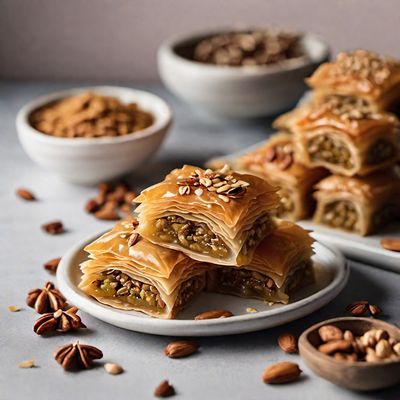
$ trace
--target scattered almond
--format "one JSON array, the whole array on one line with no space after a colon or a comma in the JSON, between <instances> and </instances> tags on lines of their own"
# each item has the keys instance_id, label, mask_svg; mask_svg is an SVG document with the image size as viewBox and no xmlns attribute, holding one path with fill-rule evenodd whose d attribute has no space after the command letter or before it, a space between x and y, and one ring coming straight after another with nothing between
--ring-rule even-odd
<instances>
[{"instance_id":1,"label":"scattered almond","mask_svg":"<svg viewBox=\"0 0 400 400\"><path fill-rule=\"evenodd\" d=\"M119 215L117 211L115 209L107 207L105 207L99 210L94 213L95 217L101 220L117 220L119 219Z\"/></svg>"},{"instance_id":2,"label":"scattered almond","mask_svg":"<svg viewBox=\"0 0 400 400\"><path fill-rule=\"evenodd\" d=\"M370 303L368 307L370 312L372 316L375 316L381 313L381 310L377 305L371 304Z\"/></svg>"},{"instance_id":3,"label":"scattered almond","mask_svg":"<svg viewBox=\"0 0 400 400\"><path fill-rule=\"evenodd\" d=\"M162 397L160 398L169 397L175 395L175 390L173 386L169 384L170 383L166 380L164 380L157 386L154 392L154 395L157 397Z\"/></svg>"},{"instance_id":4,"label":"scattered almond","mask_svg":"<svg viewBox=\"0 0 400 400\"><path fill-rule=\"evenodd\" d=\"M9 311L12 312L18 312L22 309L17 306L13 305L9 305L8 308Z\"/></svg>"},{"instance_id":5,"label":"scattered almond","mask_svg":"<svg viewBox=\"0 0 400 400\"><path fill-rule=\"evenodd\" d=\"M233 316L233 315L230 311L224 310L210 310L197 315L194 319L197 320L216 319L219 318L227 318Z\"/></svg>"},{"instance_id":6,"label":"scattered almond","mask_svg":"<svg viewBox=\"0 0 400 400\"><path fill-rule=\"evenodd\" d=\"M368 301L362 300L361 301L357 301L352 303L347 306L346 305L346 310L350 312L351 314L356 316L364 314L368 309Z\"/></svg>"},{"instance_id":7,"label":"scattered almond","mask_svg":"<svg viewBox=\"0 0 400 400\"><path fill-rule=\"evenodd\" d=\"M93 213L97 211L99 209L99 205L95 199L89 199L86 204L85 207L85 211L89 213Z\"/></svg>"},{"instance_id":8,"label":"scattered almond","mask_svg":"<svg viewBox=\"0 0 400 400\"><path fill-rule=\"evenodd\" d=\"M27 201L35 201L36 199L35 195L30 191L26 189L22 188L18 188L16 191L17 196Z\"/></svg>"},{"instance_id":9,"label":"scattered almond","mask_svg":"<svg viewBox=\"0 0 400 400\"><path fill-rule=\"evenodd\" d=\"M297 340L293 334L289 333L282 333L278 338L278 343L280 347L284 352L289 353L298 353L298 349Z\"/></svg>"},{"instance_id":10,"label":"scattered almond","mask_svg":"<svg viewBox=\"0 0 400 400\"><path fill-rule=\"evenodd\" d=\"M318 332L320 337L324 342L328 342L332 340L339 340L343 339L343 332L337 327L333 325L324 325L318 329Z\"/></svg>"},{"instance_id":11,"label":"scattered almond","mask_svg":"<svg viewBox=\"0 0 400 400\"><path fill-rule=\"evenodd\" d=\"M265 383L274 384L278 384L291 382L295 380L299 377L302 372L297 364L290 362L280 362L267 367L264 371L262 375L262 379Z\"/></svg>"},{"instance_id":12,"label":"scattered almond","mask_svg":"<svg viewBox=\"0 0 400 400\"><path fill-rule=\"evenodd\" d=\"M178 340L171 342L165 347L164 351L165 355L171 358L180 358L189 356L193 354L198 351L199 346L195 343L191 341L187 340Z\"/></svg>"},{"instance_id":13,"label":"scattered almond","mask_svg":"<svg viewBox=\"0 0 400 400\"><path fill-rule=\"evenodd\" d=\"M59 257L60 258L55 258L48 261L43 265L44 269L48 271L53 274L55 274L57 270L61 258Z\"/></svg>"},{"instance_id":14,"label":"scattered almond","mask_svg":"<svg viewBox=\"0 0 400 400\"><path fill-rule=\"evenodd\" d=\"M53 221L42 225L42 229L47 233L53 235L63 233L64 231L63 223L62 222L57 220L58 221Z\"/></svg>"},{"instance_id":15,"label":"scattered almond","mask_svg":"<svg viewBox=\"0 0 400 400\"><path fill-rule=\"evenodd\" d=\"M332 354L336 352L346 352L351 350L352 348L352 342L347 340L332 340L319 346L318 349L321 352L328 355Z\"/></svg>"},{"instance_id":16,"label":"scattered almond","mask_svg":"<svg viewBox=\"0 0 400 400\"><path fill-rule=\"evenodd\" d=\"M122 367L118 364L114 363L106 363L105 365L104 363L104 368L107 373L112 375L116 375L120 374L124 371Z\"/></svg>"},{"instance_id":17,"label":"scattered almond","mask_svg":"<svg viewBox=\"0 0 400 400\"><path fill-rule=\"evenodd\" d=\"M400 239L392 238L383 238L380 243L383 248L390 251L395 251L399 252L400 250Z\"/></svg>"},{"instance_id":18,"label":"scattered almond","mask_svg":"<svg viewBox=\"0 0 400 400\"><path fill-rule=\"evenodd\" d=\"M25 368L23 369L31 368L35 367L35 363L34 360L27 360L20 362L18 365L19 368Z\"/></svg>"}]
</instances>

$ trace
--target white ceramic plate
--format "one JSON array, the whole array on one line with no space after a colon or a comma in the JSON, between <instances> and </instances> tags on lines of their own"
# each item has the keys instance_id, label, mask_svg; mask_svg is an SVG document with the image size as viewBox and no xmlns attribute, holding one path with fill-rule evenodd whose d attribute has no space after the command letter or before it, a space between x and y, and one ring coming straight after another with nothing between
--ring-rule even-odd
<instances>
[{"instance_id":1,"label":"white ceramic plate","mask_svg":"<svg viewBox=\"0 0 400 400\"><path fill-rule=\"evenodd\" d=\"M316 242L315 247L316 254L313 259L315 265L316 283L309 285L296 293L288 305L276 305L270 306L261 301L244 299L232 296L206 293L201 294L185 311L180 314L178 320L163 320L152 318L141 313L133 311L121 311L102 304L85 294L77 287L81 274L79 265L87 256L83 249L85 245L101 235L97 234L72 247L62 258L57 271L58 286L69 302L98 319L119 327L135 331L160 335L183 336L205 336L234 334L255 331L280 325L305 316L324 306L337 296L344 287L348 279L349 269L343 256L337 251L321 243ZM235 316L223 319L195 321L194 316L200 313L212 309L223 309L230 310ZM248 307L254 307L259 312L253 313L245 312Z\"/></svg>"},{"instance_id":2,"label":"white ceramic plate","mask_svg":"<svg viewBox=\"0 0 400 400\"><path fill-rule=\"evenodd\" d=\"M362 237L358 235L338 230L333 229L316 224L309 220L299 221L300 225L315 232L315 239L334 245L337 248L345 255L350 258L362 261L380 268L391 270L400 274L400 252L396 252L383 249L380 244L381 239L389 237L394 238L400 238L400 224L396 223L390 225L381 230L378 234L366 237ZM231 162L234 158L255 150L266 141L263 141L238 152L215 158L220 161Z\"/></svg>"}]
</instances>

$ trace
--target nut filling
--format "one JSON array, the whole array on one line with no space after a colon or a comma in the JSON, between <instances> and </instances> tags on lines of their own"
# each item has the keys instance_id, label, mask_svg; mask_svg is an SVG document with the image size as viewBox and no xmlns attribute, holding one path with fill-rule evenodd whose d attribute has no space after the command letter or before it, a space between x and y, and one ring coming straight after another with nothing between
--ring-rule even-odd
<instances>
[{"instance_id":1,"label":"nut filling","mask_svg":"<svg viewBox=\"0 0 400 400\"><path fill-rule=\"evenodd\" d=\"M109 298L117 298L135 306L143 306L150 309L162 311L165 307L165 305L156 287L132 278L118 270L111 269L106 272L99 274L98 278L92 282L93 290L93 295Z\"/></svg>"},{"instance_id":2,"label":"nut filling","mask_svg":"<svg viewBox=\"0 0 400 400\"><path fill-rule=\"evenodd\" d=\"M186 248L199 253L209 254L218 258L225 258L228 254L228 250L224 242L211 231L206 224L187 220L179 216L173 215L157 219L155 224L157 235L163 242L170 243L176 243Z\"/></svg>"},{"instance_id":3,"label":"nut filling","mask_svg":"<svg viewBox=\"0 0 400 400\"><path fill-rule=\"evenodd\" d=\"M388 140L380 139L374 143L369 149L366 156L366 164L377 164L385 161L393 157L395 153L395 149L392 143L388 142Z\"/></svg>"},{"instance_id":4,"label":"nut filling","mask_svg":"<svg viewBox=\"0 0 400 400\"><path fill-rule=\"evenodd\" d=\"M322 223L329 225L336 228L340 228L351 231L356 231L358 228L358 218L357 211L353 203L348 201L336 201L326 205L322 219Z\"/></svg>"},{"instance_id":5,"label":"nut filling","mask_svg":"<svg viewBox=\"0 0 400 400\"><path fill-rule=\"evenodd\" d=\"M305 276L310 276L310 280L312 273L311 262L308 261L299 263L288 276L281 288L277 287L273 279L266 275L256 271L252 271L242 268L218 268L214 284L217 292L230 294L246 298L251 298L264 300L268 301L287 300L287 293L297 288L301 282L305 281Z\"/></svg>"},{"instance_id":6,"label":"nut filling","mask_svg":"<svg viewBox=\"0 0 400 400\"><path fill-rule=\"evenodd\" d=\"M337 165L347 169L352 169L354 165L349 148L343 141L337 138L333 138L327 135L319 135L312 138L308 141L308 150L310 159L314 161L322 161Z\"/></svg>"},{"instance_id":7,"label":"nut filling","mask_svg":"<svg viewBox=\"0 0 400 400\"><path fill-rule=\"evenodd\" d=\"M132 278L118 270L111 269L106 272L99 275L97 279L92 282L92 295L110 298L116 298L131 305L152 310L161 312L165 309L166 305L162 299L156 287ZM200 277L193 277L182 283L179 293L174 306L177 311L185 307L186 304L191 301L194 296L203 289L204 283Z\"/></svg>"},{"instance_id":8,"label":"nut filling","mask_svg":"<svg viewBox=\"0 0 400 400\"><path fill-rule=\"evenodd\" d=\"M280 202L280 206L278 211L277 214L278 217L283 217L288 215L292 212L294 211L295 207L294 200L290 192L286 190L284 190L280 189L279 194L281 197Z\"/></svg>"}]
</instances>

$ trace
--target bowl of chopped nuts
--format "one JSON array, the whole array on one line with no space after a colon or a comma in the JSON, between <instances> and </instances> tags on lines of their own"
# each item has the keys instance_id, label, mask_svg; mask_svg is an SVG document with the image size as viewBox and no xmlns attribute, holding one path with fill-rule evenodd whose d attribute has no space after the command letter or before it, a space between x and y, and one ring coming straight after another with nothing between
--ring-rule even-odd
<instances>
[{"instance_id":1,"label":"bowl of chopped nuts","mask_svg":"<svg viewBox=\"0 0 400 400\"><path fill-rule=\"evenodd\" d=\"M249 29L238 31L227 30L200 34L169 40L162 44L158 53L158 64L160 76L167 87L180 98L192 105L215 115L232 118L247 118L274 115L294 106L306 89L304 81L320 64L329 58L329 46L316 35L306 33L302 35L269 29Z\"/></svg>"},{"instance_id":2,"label":"bowl of chopped nuts","mask_svg":"<svg viewBox=\"0 0 400 400\"><path fill-rule=\"evenodd\" d=\"M16 124L20 142L31 159L69 182L80 184L93 184L125 174L143 165L147 159L155 153L164 139L172 120L171 110L164 100L153 94L128 88L104 86L65 90L35 99L24 106L17 115Z\"/></svg>"},{"instance_id":3,"label":"bowl of chopped nuts","mask_svg":"<svg viewBox=\"0 0 400 400\"><path fill-rule=\"evenodd\" d=\"M350 389L364 391L381 389L400 384L400 329L395 326L381 320L357 317L342 317L321 322L307 329L301 336L299 340L299 351L307 366L317 375L333 383Z\"/></svg>"}]
</instances>

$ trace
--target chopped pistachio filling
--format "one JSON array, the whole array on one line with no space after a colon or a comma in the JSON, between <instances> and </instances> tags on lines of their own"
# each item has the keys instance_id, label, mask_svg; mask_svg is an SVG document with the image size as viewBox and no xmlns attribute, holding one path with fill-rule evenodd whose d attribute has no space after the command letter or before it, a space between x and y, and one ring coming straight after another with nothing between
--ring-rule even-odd
<instances>
[{"instance_id":1,"label":"chopped pistachio filling","mask_svg":"<svg viewBox=\"0 0 400 400\"><path fill-rule=\"evenodd\" d=\"M224 242L208 228L208 226L204 223L187 220L179 216L172 215L158 219L155 224L156 234L159 239L166 243L176 243L186 248L199 253L208 254L218 258L225 258L228 254L228 250Z\"/></svg>"},{"instance_id":2,"label":"chopped pistachio filling","mask_svg":"<svg viewBox=\"0 0 400 400\"><path fill-rule=\"evenodd\" d=\"M93 295L110 298L116 298L136 306L141 306L150 309L161 311L165 308L165 304L155 286L148 284L132 278L118 270L111 269L106 272L98 275L97 279L92 282Z\"/></svg>"}]
</instances>

